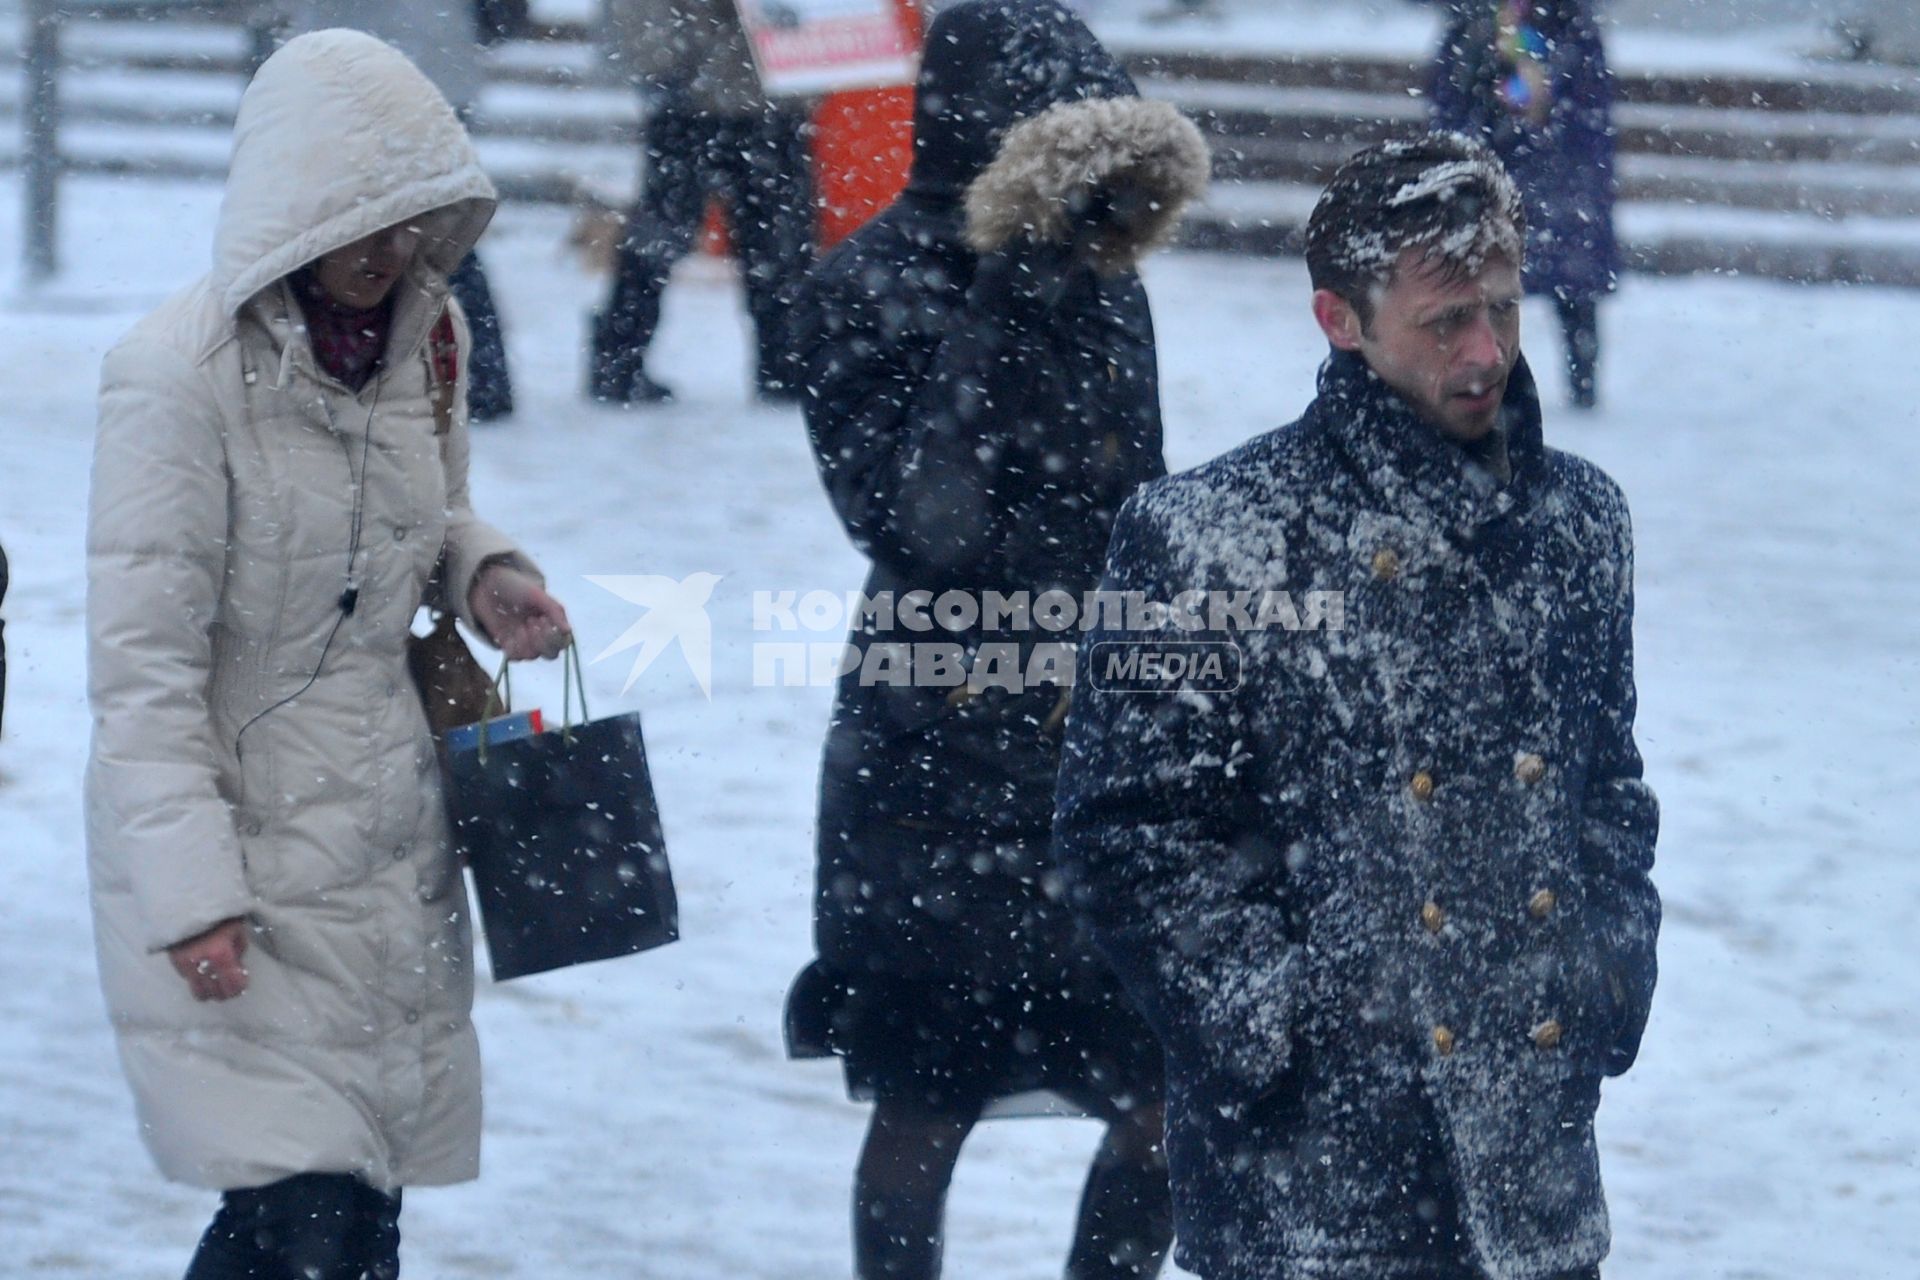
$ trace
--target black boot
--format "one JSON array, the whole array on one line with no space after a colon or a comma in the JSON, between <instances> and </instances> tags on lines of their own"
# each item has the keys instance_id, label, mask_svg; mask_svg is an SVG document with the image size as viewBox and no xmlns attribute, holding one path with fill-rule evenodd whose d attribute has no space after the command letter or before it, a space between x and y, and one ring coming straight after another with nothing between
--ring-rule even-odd
<instances>
[{"instance_id":1,"label":"black boot","mask_svg":"<svg viewBox=\"0 0 1920 1280\"><path fill-rule=\"evenodd\" d=\"M633 234L618 247L613 286L604 309L594 316L588 372L588 398L607 405L636 406L666 403L673 399L671 389L647 376L644 360L660 319L660 300L674 259L664 244Z\"/></svg>"},{"instance_id":2,"label":"black boot","mask_svg":"<svg viewBox=\"0 0 1920 1280\"><path fill-rule=\"evenodd\" d=\"M632 407L670 403L674 397L671 388L652 379L644 369L646 349L635 342L631 325L622 324L618 315L609 311L596 316L588 373L588 397L601 404Z\"/></svg>"}]
</instances>

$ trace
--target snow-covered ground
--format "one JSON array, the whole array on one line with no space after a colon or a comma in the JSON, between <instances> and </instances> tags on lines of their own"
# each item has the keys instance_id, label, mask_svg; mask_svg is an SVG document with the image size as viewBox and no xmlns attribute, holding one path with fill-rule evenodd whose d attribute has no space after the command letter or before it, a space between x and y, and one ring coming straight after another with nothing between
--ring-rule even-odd
<instances>
[{"instance_id":1,"label":"snow-covered ground","mask_svg":"<svg viewBox=\"0 0 1920 1280\"><path fill-rule=\"evenodd\" d=\"M1920 1273L1920 946L1914 745L1920 717L1920 534L1915 525L1920 294L1633 278L1606 311L1605 409L1584 419L1565 412L1550 316L1527 314L1551 402L1550 437L1611 469L1632 497L1639 532L1641 739L1666 810L1658 876L1669 903L1661 988L1640 1067L1607 1088L1601 1127L1617 1237L1609 1280L1910 1280ZM625 694L626 655L588 670L596 711L643 710L683 905L684 942L658 952L480 992L489 1097L485 1177L475 1185L409 1195L405 1227L408 1276L845 1280L847 1182L865 1113L844 1100L834 1066L783 1061L778 1018L784 985L807 956L812 791L827 690L752 687L750 593L857 587L862 569L820 496L797 415L750 404L742 316L723 265L692 262L671 293L655 368L682 392L672 410L634 415L585 407L579 398L583 318L600 286L563 257L558 214L508 209L485 247L510 328L522 413L476 440L477 502L537 552L595 653L633 622L635 610L584 575L718 573L712 700L671 653ZM213 1199L159 1182L141 1151L95 990L77 797L87 729L82 680L83 513L98 358L120 331L203 265L218 194L211 186L76 180L66 186L66 274L32 292L16 282L19 185L0 180L0 537L14 564L6 612L11 668L0 792L0 1275L162 1280L178 1275ZM1171 463L1188 466L1295 415L1319 357L1300 264L1182 255L1153 265ZM1059 1274L1080 1174L1098 1136L1084 1121L985 1125L964 1158L951 1204L950 1276L1026 1280ZM558 684L546 670L521 680L557 708Z\"/></svg>"}]
</instances>

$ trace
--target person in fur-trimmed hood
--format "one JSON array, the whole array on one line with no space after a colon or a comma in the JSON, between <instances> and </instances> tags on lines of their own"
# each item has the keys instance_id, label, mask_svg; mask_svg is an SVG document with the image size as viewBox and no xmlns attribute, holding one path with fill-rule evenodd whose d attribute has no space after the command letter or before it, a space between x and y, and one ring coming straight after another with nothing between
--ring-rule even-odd
<instances>
[{"instance_id":1,"label":"person in fur-trimmed hood","mask_svg":"<svg viewBox=\"0 0 1920 1280\"><path fill-rule=\"evenodd\" d=\"M1148 103L1079 19L1055 0L971 0L943 10L931 25L917 87L914 166L902 197L815 268L802 307L803 406L826 492L856 546L872 560L866 594L906 604L909 593L1081 593L1094 585L1116 511L1142 481L1164 474L1154 341L1146 295L1133 267L1204 184L1209 161L1197 130L1166 104ZM818 828L817 957L789 998L790 1045L797 1056L841 1055L852 1095L877 1104L856 1177L855 1247L862 1280L927 1280L938 1272L942 1203L961 1141L990 1104L1043 1089L1110 1123L1089 1179L1067 1273L1079 1280L1152 1276L1170 1240L1170 1209L1160 1142L1160 1048L1055 898L1047 858L1052 790L1068 696L1059 683L981 688L982 647L1058 638L956 618L928 634L898 615L856 626L850 640L864 664L843 680L825 752ZM911 642L946 643L971 672L957 685L890 683L869 660Z\"/></svg>"},{"instance_id":2,"label":"person in fur-trimmed hood","mask_svg":"<svg viewBox=\"0 0 1920 1280\"><path fill-rule=\"evenodd\" d=\"M1635 1061L1655 984L1660 901L1650 876L1659 816L1634 739L1632 541L1625 497L1597 466L1544 445L1540 401L1519 344L1524 209L1516 186L1488 147L1457 134L1368 147L1341 167L1308 220L1312 313L1332 347L1304 416L1193 471L1144 487L1118 518L1104 587L1165 603L1200 597L1206 616L1091 633L1060 783L1055 850L1068 895L1162 1037L1168 1057L1168 1136L1182 1265L1208 1280L1595 1280L1610 1239L1593 1127L1602 1081ZM1098 654L1144 657L1167 646L1235 656L1205 680L1132 681Z\"/></svg>"}]
</instances>

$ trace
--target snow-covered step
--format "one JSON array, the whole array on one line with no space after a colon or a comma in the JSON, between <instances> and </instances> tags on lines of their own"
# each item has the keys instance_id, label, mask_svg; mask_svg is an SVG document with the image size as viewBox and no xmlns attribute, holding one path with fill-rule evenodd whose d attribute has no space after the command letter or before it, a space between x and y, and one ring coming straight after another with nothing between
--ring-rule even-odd
<instances>
[{"instance_id":1,"label":"snow-covered step","mask_svg":"<svg viewBox=\"0 0 1920 1280\"><path fill-rule=\"evenodd\" d=\"M1771 69L1651 66L1626 66L1614 59L1616 91L1621 104L1758 109L1778 112L1823 111L1876 115L1920 113L1920 78L1880 66L1804 60ZM1396 95L1421 92L1429 74L1426 59L1398 57L1363 51L1303 53L1280 51L1227 50L1217 51L1135 48L1125 55L1130 70L1139 78L1242 84L1259 87L1322 88Z\"/></svg>"},{"instance_id":2,"label":"snow-covered step","mask_svg":"<svg viewBox=\"0 0 1920 1280\"><path fill-rule=\"evenodd\" d=\"M1684 64L1628 68L1620 73L1621 214L1635 266L1660 271L1745 270L1797 278L1904 277L1911 246L1888 230L1920 212L1920 80L1857 67L1802 65L1717 70ZM1422 61L1398 47L1381 53L1131 48L1127 53L1145 92L1180 104L1210 137L1217 164L1213 199L1188 225L1189 242L1260 252L1292 251L1313 193L1344 156L1363 144L1416 131L1426 120ZM64 37L62 147L75 171L215 178L224 175L227 137L254 47L250 33L233 23L80 23ZM634 189L639 105L627 87L609 83L581 27L566 27L560 39L509 42L489 52L489 81L474 122L475 140L504 194L515 199L567 200L584 185L617 197ZM24 92L17 48L0 48L0 121L17 121ZM1737 239L1755 228L1733 214L1767 219L1764 252ZM18 164L17 129L0 129L0 166Z\"/></svg>"},{"instance_id":3,"label":"snow-covered step","mask_svg":"<svg viewBox=\"0 0 1920 1280\"><path fill-rule=\"evenodd\" d=\"M1621 201L1711 205L1734 209L1809 214L1828 218L1855 215L1920 216L1920 164L1861 163L1809 160L1731 160L1708 157L1627 153L1618 158L1618 176ZM1345 132L1332 138L1268 139L1245 137L1212 138L1215 183L1288 183L1321 186L1349 153L1362 143ZM1382 127L1372 132L1381 137L1418 128L1418 124L1402 129Z\"/></svg>"},{"instance_id":4,"label":"snow-covered step","mask_svg":"<svg viewBox=\"0 0 1920 1280\"><path fill-rule=\"evenodd\" d=\"M64 72L60 89L63 129L81 124L107 124L200 127L230 133L245 81L224 72L88 68ZM621 87L587 84L564 90L525 82L492 82L484 90L471 128L477 136L496 135L548 140L557 143L616 143L637 147L639 107L637 96ZM25 91L20 77L0 77L0 121L18 120Z\"/></svg>"},{"instance_id":5,"label":"snow-covered step","mask_svg":"<svg viewBox=\"0 0 1920 1280\"><path fill-rule=\"evenodd\" d=\"M1852 217L1887 218L1920 217L1920 164L1853 164L1823 161L1734 161L1640 154L1619 158L1620 195L1625 204L1680 204L1759 212L1810 215L1828 221Z\"/></svg>"},{"instance_id":6,"label":"snow-covered step","mask_svg":"<svg viewBox=\"0 0 1920 1280\"><path fill-rule=\"evenodd\" d=\"M505 199L569 203L586 190L615 201L630 198L637 189L639 156L637 148L622 142L560 146L547 139L482 134L474 139L481 161ZM225 132L180 125L139 127L111 123L75 122L62 130L63 164L72 173L222 181L226 175L230 140ZM0 134L0 170L15 169L21 162L19 137L11 131Z\"/></svg>"},{"instance_id":7,"label":"snow-covered step","mask_svg":"<svg viewBox=\"0 0 1920 1280\"><path fill-rule=\"evenodd\" d=\"M1920 218L1855 217L1827 220L1787 214L1672 204L1643 203L1621 207L1616 217L1629 269L1666 275L1708 273L1812 282L1920 286Z\"/></svg>"},{"instance_id":8,"label":"snow-covered step","mask_svg":"<svg viewBox=\"0 0 1920 1280\"><path fill-rule=\"evenodd\" d=\"M1624 259L1629 270L1666 275L1706 273L1749 276L1805 282L1838 282L1920 286L1920 216L1827 218L1808 214L1729 209L1685 203L1641 202L1620 205L1617 220ZM1188 247L1266 255L1294 255L1302 252L1304 227L1319 193L1318 185L1298 183L1217 183L1181 228L1181 242Z\"/></svg>"},{"instance_id":9,"label":"snow-covered step","mask_svg":"<svg viewBox=\"0 0 1920 1280\"><path fill-rule=\"evenodd\" d=\"M66 24L61 41L63 70L122 70L161 73L213 73L245 80L256 57L251 30L234 22L194 21L178 18L149 22L86 21ZM488 78L493 82L530 84L561 88L601 84L607 81L596 51L582 29L551 39L510 41L482 52L481 59ZM14 71L22 65L22 50L15 41L0 45L0 72Z\"/></svg>"},{"instance_id":10,"label":"snow-covered step","mask_svg":"<svg viewBox=\"0 0 1920 1280\"><path fill-rule=\"evenodd\" d=\"M1829 161L1853 164L1906 164L1920 162L1920 114L1869 115L1835 111L1776 111L1764 109L1623 102L1615 112L1621 152L1746 161ZM1412 94L1159 79L1143 80L1142 92L1180 105L1210 137L1230 139L1252 150L1302 140L1315 144L1339 142L1352 148L1369 143L1402 128L1419 129L1428 115L1426 101Z\"/></svg>"},{"instance_id":11,"label":"snow-covered step","mask_svg":"<svg viewBox=\"0 0 1920 1280\"><path fill-rule=\"evenodd\" d=\"M1123 61L1137 80L1167 80L1203 83L1333 90L1394 95L1407 93L1423 81L1424 68L1412 60L1363 54L1215 52L1137 48L1122 51Z\"/></svg>"},{"instance_id":12,"label":"snow-covered step","mask_svg":"<svg viewBox=\"0 0 1920 1280\"><path fill-rule=\"evenodd\" d=\"M1853 163L1910 164L1920 160L1920 115L1865 115L1824 111L1780 112L1751 108L1622 104L1615 112L1620 151L1711 157L1721 159L1793 161L1814 160Z\"/></svg>"}]
</instances>

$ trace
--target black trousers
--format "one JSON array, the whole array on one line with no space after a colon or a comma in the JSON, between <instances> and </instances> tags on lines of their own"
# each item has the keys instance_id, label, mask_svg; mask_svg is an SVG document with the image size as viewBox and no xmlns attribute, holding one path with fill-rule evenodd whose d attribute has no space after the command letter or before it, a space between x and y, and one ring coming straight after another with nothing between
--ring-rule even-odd
<instances>
[{"instance_id":1,"label":"black trousers","mask_svg":"<svg viewBox=\"0 0 1920 1280\"><path fill-rule=\"evenodd\" d=\"M487 276L476 253L468 253L447 280L468 320L473 342L469 357L469 412L473 421L485 422L509 415L514 407L503 329Z\"/></svg>"},{"instance_id":2,"label":"black trousers","mask_svg":"<svg viewBox=\"0 0 1920 1280\"><path fill-rule=\"evenodd\" d=\"M399 1273L400 1193L385 1194L348 1174L300 1174L262 1187L226 1192L213 1221L202 1238L184 1280L396 1280Z\"/></svg>"},{"instance_id":3,"label":"black trousers","mask_svg":"<svg viewBox=\"0 0 1920 1280\"><path fill-rule=\"evenodd\" d=\"M643 188L618 251L612 294L594 324L591 384L596 397L628 399L659 321L661 295L673 266L694 248L709 197L719 197L729 210L733 250L740 265L757 347L757 383L762 391L787 391L792 381L789 319L794 293L812 262L814 214L804 114L776 108L752 116L720 116L702 110L683 94L667 93L650 111L645 126Z\"/></svg>"},{"instance_id":4,"label":"black trousers","mask_svg":"<svg viewBox=\"0 0 1920 1280\"><path fill-rule=\"evenodd\" d=\"M1552 296L1562 328L1567 366L1574 404L1591 408L1597 402L1597 366L1600 350L1598 319L1598 299L1595 295L1573 294L1557 291Z\"/></svg>"},{"instance_id":5,"label":"black trousers","mask_svg":"<svg viewBox=\"0 0 1920 1280\"><path fill-rule=\"evenodd\" d=\"M449 287L467 317L472 340L468 371L468 402L471 421L484 422L510 415L514 406L502 324L487 276L476 252L470 251L448 277ZM458 112L463 124L471 129L474 123L472 109L464 108Z\"/></svg>"}]
</instances>

